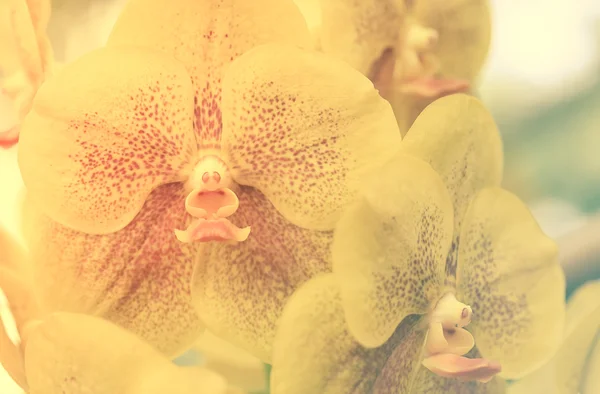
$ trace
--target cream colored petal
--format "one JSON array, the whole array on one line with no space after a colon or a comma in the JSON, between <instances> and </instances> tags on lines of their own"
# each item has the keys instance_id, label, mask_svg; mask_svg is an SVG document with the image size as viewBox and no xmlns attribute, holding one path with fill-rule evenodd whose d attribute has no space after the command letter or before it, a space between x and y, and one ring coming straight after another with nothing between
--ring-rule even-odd
<instances>
[{"instance_id":1,"label":"cream colored petal","mask_svg":"<svg viewBox=\"0 0 600 394\"><path fill-rule=\"evenodd\" d=\"M332 274L326 274L312 279L299 289L291 298L285 308L279 324L274 346L273 365L271 376L271 393L276 394L304 394L309 393L336 394L343 393L364 394L371 393L376 379L387 359L396 346L407 338L408 333L415 323L414 317L402 325L388 343L378 349L366 349L353 339L346 327L338 288Z\"/></svg>"},{"instance_id":2,"label":"cream colored petal","mask_svg":"<svg viewBox=\"0 0 600 394\"><path fill-rule=\"evenodd\" d=\"M232 60L255 46L270 42L276 42L305 47L311 47L311 39L305 23L300 12L291 1L271 0L207 0L199 1L177 0L168 1L160 0L135 0L129 2L117 22L108 41L108 46L121 45L135 45L159 49L183 62L191 76L195 91L195 126L199 144L206 146L218 144L221 134L221 85L224 71Z\"/></svg>"},{"instance_id":3,"label":"cream colored petal","mask_svg":"<svg viewBox=\"0 0 600 394\"><path fill-rule=\"evenodd\" d=\"M590 350L588 357L588 362L586 366L585 375L583 379L581 387L582 387L581 392L584 394L591 394L600 392L600 376L597 371L600 371L600 339L599 341L600 334L597 333L596 338L595 345Z\"/></svg>"},{"instance_id":4,"label":"cream colored petal","mask_svg":"<svg viewBox=\"0 0 600 394\"><path fill-rule=\"evenodd\" d=\"M119 230L131 222L152 190L159 185L181 179L181 170L194 153L195 143L192 129L193 93L188 74L179 63L147 50L113 48L94 51L65 67L43 86L36 97L34 107L22 125L19 147L19 167L32 202L53 219L66 226L93 234L104 234Z\"/></svg>"},{"instance_id":5,"label":"cream colored petal","mask_svg":"<svg viewBox=\"0 0 600 394\"><path fill-rule=\"evenodd\" d=\"M303 283L318 273L330 271L329 250L332 237L331 232L315 232L296 227L283 218L264 196L255 189L242 186L238 192L241 207L231 219L233 223L241 227L251 224L252 230L247 240L237 244L213 243L205 246L194 274L193 294L198 313L209 329L224 339L246 350L266 362L270 362L277 320L289 296Z\"/></svg>"},{"instance_id":6,"label":"cream colored petal","mask_svg":"<svg viewBox=\"0 0 600 394\"><path fill-rule=\"evenodd\" d=\"M587 284L578 289L570 299L567 307L565 337L558 351L551 360L539 369L510 386L508 394L593 394L597 392L597 382L598 372L597 360L600 353L598 347L600 332L600 281L594 281Z\"/></svg>"},{"instance_id":7,"label":"cream colored petal","mask_svg":"<svg viewBox=\"0 0 600 394\"><path fill-rule=\"evenodd\" d=\"M357 192L367 180L377 175L377 168L391 157L398 149L401 138L391 109L388 103L378 95L371 82L355 70L341 62L318 53L305 51L287 46L272 44L254 49L236 60L226 74L223 93L224 124L223 139L224 159L231 168L233 178L239 183L255 187L263 192L286 219L299 226L319 230L332 230L346 205L356 198Z\"/></svg>"},{"instance_id":8,"label":"cream colored petal","mask_svg":"<svg viewBox=\"0 0 600 394\"><path fill-rule=\"evenodd\" d=\"M26 369L31 394L77 394L81 393L108 394L159 394L166 393L181 394L204 393L209 394L226 393L226 383L222 377L208 370L177 367L150 345L132 333L114 324L99 318L81 314L57 313L50 316L33 331L26 347L25 356Z\"/></svg>"},{"instance_id":9,"label":"cream colored petal","mask_svg":"<svg viewBox=\"0 0 600 394\"><path fill-rule=\"evenodd\" d=\"M228 342L206 330L201 337L194 345L193 349L201 355L203 361L202 366L210 369L220 374L226 378L228 382L250 392L261 392L267 390L265 367L263 362L242 349Z\"/></svg>"},{"instance_id":10,"label":"cream colored petal","mask_svg":"<svg viewBox=\"0 0 600 394\"><path fill-rule=\"evenodd\" d=\"M444 263L452 238L452 208L448 194L442 181L429 165L419 159L405 155L398 155L377 171L377 175L364 184L364 189L357 201L345 212L336 229L332 250L333 270L339 281L345 314L352 334L365 346L374 347L381 345L391 336L400 322L409 314L426 314L430 306L442 293L444 281Z\"/></svg>"},{"instance_id":11,"label":"cream colored petal","mask_svg":"<svg viewBox=\"0 0 600 394\"><path fill-rule=\"evenodd\" d=\"M469 328L475 338L476 344L484 357L500 362L502 366L501 376L512 379L519 378L538 368L550 358L557 349L562 337L565 314L565 282L564 273L558 263L557 248L554 242L544 234L527 208L517 197L500 188L489 188L479 192L466 213L461 234L458 255L457 286L457 298L472 307L473 319Z\"/></svg>"},{"instance_id":12,"label":"cream colored petal","mask_svg":"<svg viewBox=\"0 0 600 394\"><path fill-rule=\"evenodd\" d=\"M462 94L455 94L436 100L423 111L409 131L402 144L404 153L414 155L429 163L441 177L449 191L454 208L454 240L447 261L446 272L452 278L456 272L456 254L458 250L458 238L464 215L469 203L479 190L500 184L502 173L502 148L499 133L491 115L478 99Z\"/></svg>"},{"instance_id":13,"label":"cream colored petal","mask_svg":"<svg viewBox=\"0 0 600 394\"><path fill-rule=\"evenodd\" d=\"M90 235L69 229L40 214L26 202L27 212L24 222L24 230L31 251L37 291L46 311L62 311L84 313L104 317L134 332L170 357L176 355L190 347L197 338L203 328L191 303L190 284L194 261L199 252L199 244L183 244L176 239L173 229L183 227L187 224L185 210L183 202L186 194L181 184L173 183L155 189L136 218L124 229L108 235Z\"/></svg>"},{"instance_id":14,"label":"cream colored petal","mask_svg":"<svg viewBox=\"0 0 600 394\"><path fill-rule=\"evenodd\" d=\"M25 366L23 363L23 354L19 345L13 341L5 327L7 323L6 316L2 316L2 311L0 311L0 365L16 383L24 389L27 389L27 379L25 376Z\"/></svg>"},{"instance_id":15,"label":"cream colored petal","mask_svg":"<svg viewBox=\"0 0 600 394\"><path fill-rule=\"evenodd\" d=\"M364 74L368 76L372 65L381 55L386 48L395 47L398 43L400 33L406 10L402 1L394 0L321 0L322 13L321 42L323 51L345 61Z\"/></svg>"},{"instance_id":16,"label":"cream colored petal","mask_svg":"<svg viewBox=\"0 0 600 394\"><path fill-rule=\"evenodd\" d=\"M438 33L438 42L433 51L439 62L441 68L440 72L442 77L464 79L473 82L486 60L490 45L491 37L491 17L489 0L416 0L413 12L415 17L426 26L435 29Z\"/></svg>"}]
</instances>

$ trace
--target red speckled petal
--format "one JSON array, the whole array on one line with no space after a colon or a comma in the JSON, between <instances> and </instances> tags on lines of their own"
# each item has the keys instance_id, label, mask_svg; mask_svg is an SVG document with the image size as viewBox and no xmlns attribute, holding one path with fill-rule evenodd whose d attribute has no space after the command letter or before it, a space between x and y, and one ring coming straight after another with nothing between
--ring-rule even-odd
<instances>
[{"instance_id":1,"label":"red speckled petal","mask_svg":"<svg viewBox=\"0 0 600 394\"><path fill-rule=\"evenodd\" d=\"M364 348L354 340L347 328L335 277L330 274L316 276L298 289L290 298L285 307L279 322L274 344L273 367L271 378L271 394L303 394L308 393L331 394L371 394L378 374L398 344L411 339L409 336L415 323L419 319L412 316L404 320L387 343L375 349ZM418 364L411 354L406 355L406 363Z\"/></svg>"},{"instance_id":2,"label":"red speckled petal","mask_svg":"<svg viewBox=\"0 0 600 394\"><path fill-rule=\"evenodd\" d=\"M19 146L19 166L32 202L51 218L68 227L94 234L102 234L120 230L128 224L140 210L149 193L158 185L182 179L181 171L195 151L193 124L193 93L188 74L180 63L151 51L113 48L94 51L65 67L42 87L35 99L34 108L23 123Z\"/></svg>"},{"instance_id":3,"label":"red speckled petal","mask_svg":"<svg viewBox=\"0 0 600 394\"><path fill-rule=\"evenodd\" d=\"M224 122L223 143L223 155L236 182L255 187L262 191L286 219L301 227L319 230L332 230L346 204L356 198L356 192L368 178L377 177L377 168L391 157L399 148L401 137L390 105L380 97L369 80L343 62L318 53L276 44L268 44L246 53L233 63L226 76L223 93Z\"/></svg>"},{"instance_id":4,"label":"red speckled petal","mask_svg":"<svg viewBox=\"0 0 600 394\"><path fill-rule=\"evenodd\" d=\"M203 0L199 1L179 0L134 0L129 2L116 24L107 45L130 44L160 49L183 62L191 75L196 91L195 114L196 130L199 136L199 143L206 148L219 143L221 132L221 81L224 68L236 57L257 45L269 42L278 42L307 47L311 45L310 36L303 18L299 11L291 1L271 0Z\"/></svg>"},{"instance_id":5,"label":"red speckled petal","mask_svg":"<svg viewBox=\"0 0 600 394\"><path fill-rule=\"evenodd\" d=\"M194 258L198 253L199 243L183 244L176 239L173 229L187 226L184 207L185 191L180 183L160 186L152 193L140 213L128 226L116 233L105 235L90 235L69 229L41 215L28 205L23 229L30 246L40 300L47 311L60 311L79 312L101 316L135 332L167 355L173 356L190 346L203 328L191 304L190 285Z\"/></svg>"},{"instance_id":6,"label":"red speckled petal","mask_svg":"<svg viewBox=\"0 0 600 394\"><path fill-rule=\"evenodd\" d=\"M442 181L429 165L411 156L400 154L379 168L378 175L365 184L360 196L343 214L336 228L332 249L333 271L338 279L346 318L350 331L361 344L368 347L379 347L391 336L398 325L407 315L428 313L431 303L443 294L445 258L452 239L452 207L448 194Z\"/></svg>"},{"instance_id":7,"label":"red speckled petal","mask_svg":"<svg viewBox=\"0 0 600 394\"><path fill-rule=\"evenodd\" d=\"M467 207L478 191L486 187L499 185L502 178L502 145L498 129L490 113L478 99L464 94L453 94L439 99L430 104L419 116L403 140L402 149L405 153L418 157L430 164L443 180L450 194L454 211L454 231L453 242L446 263L446 273L450 282L455 280L460 230Z\"/></svg>"},{"instance_id":8,"label":"red speckled petal","mask_svg":"<svg viewBox=\"0 0 600 394\"><path fill-rule=\"evenodd\" d=\"M25 352L25 361L28 380L32 393L55 394L77 393L110 394L192 394L196 393L209 394L226 394L226 381L215 373L202 368L189 368L176 366L149 344L134 334L108 321L87 315L62 312L51 315L35 329L32 333Z\"/></svg>"},{"instance_id":9,"label":"red speckled petal","mask_svg":"<svg viewBox=\"0 0 600 394\"><path fill-rule=\"evenodd\" d=\"M271 348L277 320L287 299L297 287L317 273L330 270L329 249L332 236L330 232L309 231L295 226L285 220L262 194L253 188L241 187L238 193L240 208L230 220L241 228L251 222L252 230L247 240L237 244L212 243L206 246L194 273L194 301L200 316L210 330L227 340L249 351L256 356L267 362L271 359Z\"/></svg>"},{"instance_id":10,"label":"red speckled petal","mask_svg":"<svg viewBox=\"0 0 600 394\"><path fill-rule=\"evenodd\" d=\"M550 359L562 342L565 317L565 276L558 260L558 248L554 241L543 233L527 206L511 193L500 188L488 188L479 192L472 201L465 215L458 252L457 283L457 298L472 307L473 321L468 327L484 357L496 360L502 364L501 376L511 379L518 379L535 370Z\"/></svg>"}]
</instances>

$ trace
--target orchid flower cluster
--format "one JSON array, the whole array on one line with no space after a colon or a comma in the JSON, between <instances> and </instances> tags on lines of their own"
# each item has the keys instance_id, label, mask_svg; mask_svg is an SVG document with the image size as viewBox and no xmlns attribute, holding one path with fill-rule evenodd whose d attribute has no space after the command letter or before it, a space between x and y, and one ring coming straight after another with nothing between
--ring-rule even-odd
<instances>
[{"instance_id":1,"label":"orchid flower cluster","mask_svg":"<svg viewBox=\"0 0 600 394\"><path fill-rule=\"evenodd\" d=\"M19 71L28 76L19 126L18 161L27 193L22 209L25 250L2 232L0 283L14 318L20 341L0 330L0 362L18 384L30 394L242 393L210 368L176 366L170 361L191 347L203 333L210 332L272 365L271 394L422 393L504 393L507 381L526 377L555 356L563 340L565 281L554 242L543 233L522 201L502 187L502 150L499 132L488 110L471 93L486 56L490 37L489 8L486 0L321 0L318 29L308 30L307 19L292 0L128 0L105 45L52 73L42 73L51 61L44 32L49 6L43 1L11 0L12 16L30 15L30 31L17 24L10 29L19 52ZM21 45L25 36L38 41L32 48Z\"/></svg>"}]
</instances>

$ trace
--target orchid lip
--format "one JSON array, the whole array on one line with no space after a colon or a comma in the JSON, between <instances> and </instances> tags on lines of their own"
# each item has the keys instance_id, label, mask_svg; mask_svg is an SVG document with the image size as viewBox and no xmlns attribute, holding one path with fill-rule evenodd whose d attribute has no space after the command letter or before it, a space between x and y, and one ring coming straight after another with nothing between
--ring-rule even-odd
<instances>
[{"instance_id":1,"label":"orchid lip","mask_svg":"<svg viewBox=\"0 0 600 394\"><path fill-rule=\"evenodd\" d=\"M426 356L422 365L439 376L468 380L476 380L482 382L486 382L490 380L501 371L501 366L497 362L480 358L471 359L464 357L475 345L475 340L472 334L462 327L467 326L471 321L473 314L471 307L458 301L453 293L447 293L436 304L429 318L429 327L426 340Z\"/></svg>"},{"instance_id":2,"label":"orchid lip","mask_svg":"<svg viewBox=\"0 0 600 394\"><path fill-rule=\"evenodd\" d=\"M185 231L179 230L175 230L175 234L178 240L185 243L196 242L194 241L205 242L209 242L214 241L218 242L233 241L240 242L244 241L248 238L250 231L250 227L240 228L236 226L226 219L222 218L214 220L197 219L192 222Z\"/></svg>"},{"instance_id":3,"label":"orchid lip","mask_svg":"<svg viewBox=\"0 0 600 394\"><path fill-rule=\"evenodd\" d=\"M185 199L185 211L195 218L186 230L175 230L175 234L178 240L185 243L194 242L225 242L229 241L238 242L244 241L249 237L250 227L240 228L226 219L237 211L240 202L234 191L229 188L231 181L225 164L218 156L210 155L202 158L195 167L189 182L193 189Z\"/></svg>"}]
</instances>

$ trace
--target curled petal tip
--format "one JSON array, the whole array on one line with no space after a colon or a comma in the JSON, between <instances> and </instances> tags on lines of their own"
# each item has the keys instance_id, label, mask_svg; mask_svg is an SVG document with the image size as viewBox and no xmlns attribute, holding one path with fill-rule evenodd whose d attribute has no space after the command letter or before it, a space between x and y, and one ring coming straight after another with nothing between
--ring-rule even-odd
<instances>
[{"instance_id":1,"label":"curled petal tip","mask_svg":"<svg viewBox=\"0 0 600 394\"><path fill-rule=\"evenodd\" d=\"M17 143L19 139L19 127L15 126L5 131L0 132L0 147L5 149L9 149Z\"/></svg>"},{"instance_id":2,"label":"curled petal tip","mask_svg":"<svg viewBox=\"0 0 600 394\"><path fill-rule=\"evenodd\" d=\"M466 92L470 89L470 85L468 81L456 79L421 78L407 81L402 83L401 88L402 93L412 95L419 96L425 98L436 99L450 94L457 93Z\"/></svg>"},{"instance_id":3,"label":"curled petal tip","mask_svg":"<svg viewBox=\"0 0 600 394\"><path fill-rule=\"evenodd\" d=\"M198 219L191 223L185 231L176 229L175 234L178 240L185 243L189 243L197 241L202 242L208 242L212 241L221 242L229 242L227 241L240 242L245 241L248 237L250 233L250 227L240 228L236 226L227 219L221 218L216 220Z\"/></svg>"},{"instance_id":4,"label":"curled petal tip","mask_svg":"<svg viewBox=\"0 0 600 394\"><path fill-rule=\"evenodd\" d=\"M477 381L485 383L490 381L495 375L501 372L501 365L497 362L480 358L472 359L452 354L437 354L424 359L422 364L432 372L440 376L448 378L454 378L465 381Z\"/></svg>"}]
</instances>

